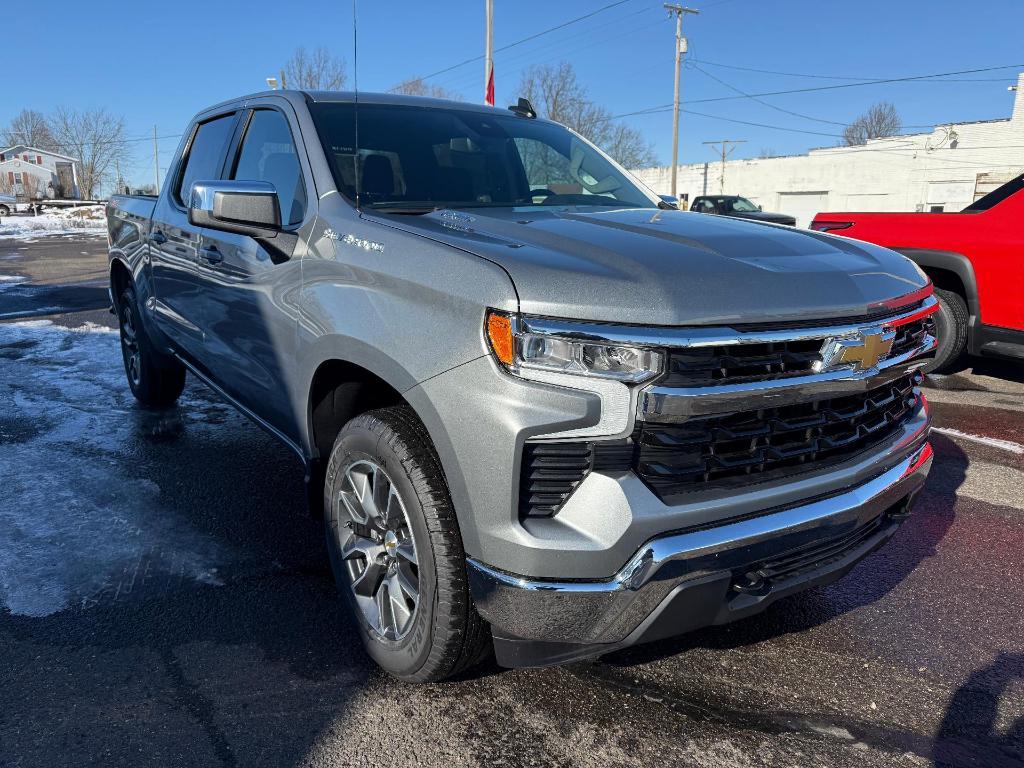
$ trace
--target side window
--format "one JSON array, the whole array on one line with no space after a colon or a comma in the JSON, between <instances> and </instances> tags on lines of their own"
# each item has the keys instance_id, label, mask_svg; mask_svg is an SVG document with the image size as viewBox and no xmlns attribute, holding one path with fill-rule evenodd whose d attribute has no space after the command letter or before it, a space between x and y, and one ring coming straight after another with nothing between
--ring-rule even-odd
<instances>
[{"instance_id":1,"label":"side window","mask_svg":"<svg viewBox=\"0 0 1024 768\"><path fill-rule=\"evenodd\" d=\"M286 226L300 223L304 217L307 201L301 168L287 120L279 111L263 109L255 111L246 130L232 179L248 181L265 181L274 185L280 200L282 221Z\"/></svg>"},{"instance_id":2,"label":"side window","mask_svg":"<svg viewBox=\"0 0 1024 768\"><path fill-rule=\"evenodd\" d=\"M175 191L175 195L179 203L185 204L192 182L210 180L219 178L221 164L234 127L234 113L201 123L188 151L183 170L180 175L180 183Z\"/></svg>"}]
</instances>

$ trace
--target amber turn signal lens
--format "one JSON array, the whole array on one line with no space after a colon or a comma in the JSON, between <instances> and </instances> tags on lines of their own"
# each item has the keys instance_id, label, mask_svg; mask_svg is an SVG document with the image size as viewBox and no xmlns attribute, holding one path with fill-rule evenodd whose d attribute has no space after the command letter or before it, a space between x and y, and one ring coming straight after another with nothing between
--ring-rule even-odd
<instances>
[{"instance_id":1,"label":"amber turn signal lens","mask_svg":"<svg viewBox=\"0 0 1024 768\"><path fill-rule=\"evenodd\" d=\"M487 333L494 354L504 365L511 366L514 359L514 352L512 326L510 317L495 313L489 313L487 319Z\"/></svg>"}]
</instances>

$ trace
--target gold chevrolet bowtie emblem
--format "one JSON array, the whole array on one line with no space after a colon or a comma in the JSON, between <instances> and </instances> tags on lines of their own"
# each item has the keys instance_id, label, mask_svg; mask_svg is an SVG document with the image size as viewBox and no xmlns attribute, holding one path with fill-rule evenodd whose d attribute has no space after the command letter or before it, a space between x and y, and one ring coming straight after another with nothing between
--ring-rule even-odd
<instances>
[{"instance_id":1,"label":"gold chevrolet bowtie emblem","mask_svg":"<svg viewBox=\"0 0 1024 768\"><path fill-rule=\"evenodd\" d=\"M821 353L822 360L818 368L819 372L851 366L856 370L866 370L874 367L890 354L895 338L895 330L878 328L861 331L857 336L828 339L823 346Z\"/></svg>"}]
</instances>

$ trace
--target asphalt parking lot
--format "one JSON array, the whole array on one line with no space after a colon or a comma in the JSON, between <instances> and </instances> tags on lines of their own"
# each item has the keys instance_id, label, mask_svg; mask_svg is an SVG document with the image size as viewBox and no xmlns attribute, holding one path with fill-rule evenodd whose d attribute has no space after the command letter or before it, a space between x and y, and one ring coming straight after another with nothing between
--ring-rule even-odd
<instances>
[{"instance_id":1,"label":"asphalt parking lot","mask_svg":"<svg viewBox=\"0 0 1024 768\"><path fill-rule=\"evenodd\" d=\"M193 382L178 408L162 414L137 409L124 381L112 316L106 313L104 240L77 236L0 241L0 766L382 766L399 765L616 766L1018 766L1024 756L1024 367L989 363L939 381L928 393L937 425L935 466L916 512L891 542L838 583L782 601L757 618L561 669L506 671L490 666L454 683L415 687L398 684L373 668L336 598L318 524L304 513L301 468L289 452Z\"/></svg>"}]
</instances>

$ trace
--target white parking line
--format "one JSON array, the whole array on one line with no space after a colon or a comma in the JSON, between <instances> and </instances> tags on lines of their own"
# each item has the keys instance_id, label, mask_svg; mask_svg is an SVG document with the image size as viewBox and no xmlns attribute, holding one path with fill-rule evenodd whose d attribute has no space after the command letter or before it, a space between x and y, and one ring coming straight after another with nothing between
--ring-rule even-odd
<instances>
[{"instance_id":1,"label":"white parking line","mask_svg":"<svg viewBox=\"0 0 1024 768\"><path fill-rule=\"evenodd\" d=\"M932 431L949 436L1011 452L1019 455L1024 453L1024 445L1019 444L1011 441L975 435L951 428L939 427L933 427Z\"/></svg>"}]
</instances>

